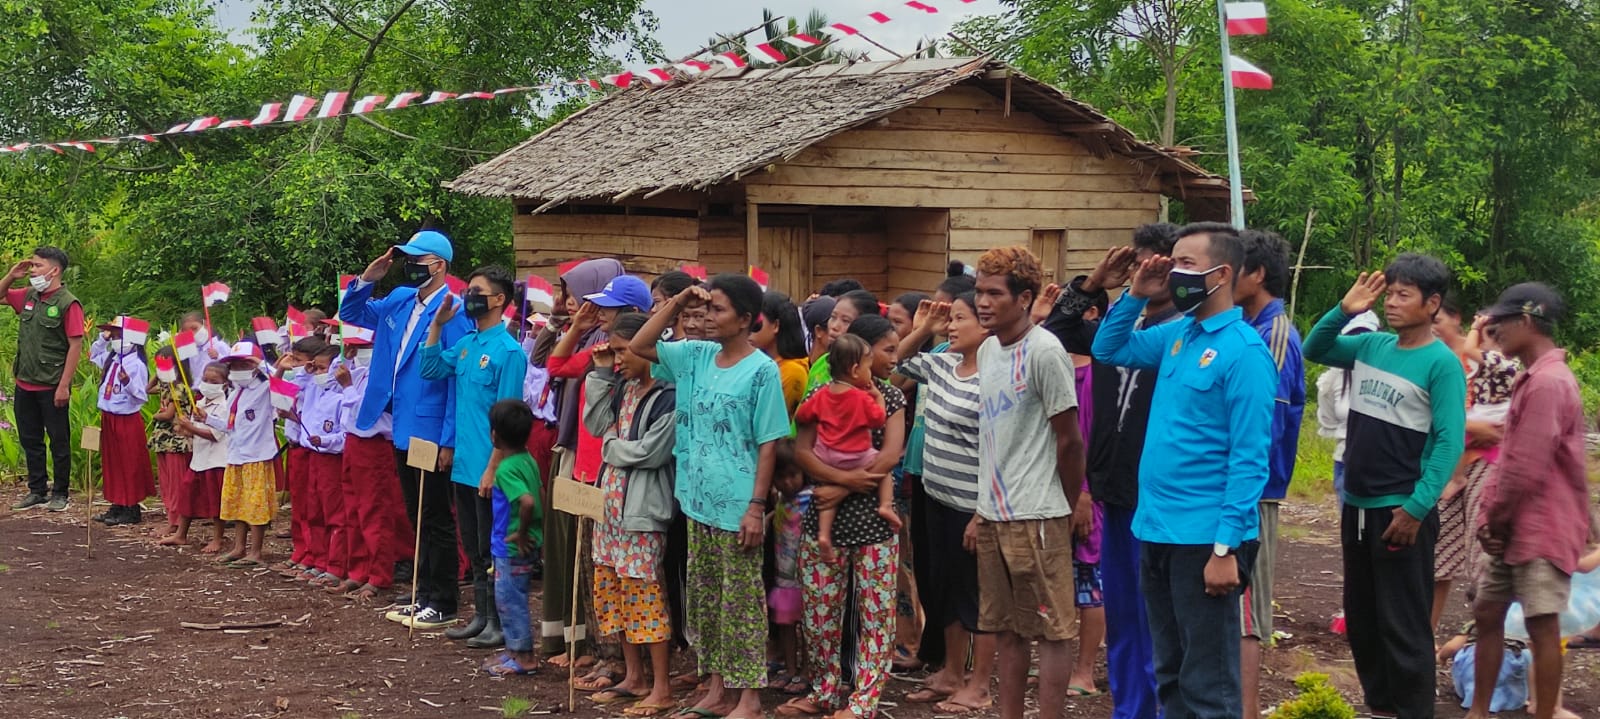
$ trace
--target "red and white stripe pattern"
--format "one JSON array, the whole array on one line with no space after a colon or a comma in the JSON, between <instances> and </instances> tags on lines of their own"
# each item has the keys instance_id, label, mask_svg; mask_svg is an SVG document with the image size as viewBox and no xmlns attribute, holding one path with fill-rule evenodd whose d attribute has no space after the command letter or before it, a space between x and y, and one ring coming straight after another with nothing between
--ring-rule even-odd
<instances>
[{"instance_id":1,"label":"red and white stripe pattern","mask_svg":"<svg viewBox=\"0 0 1600 719\"><path fill-rule=\"evenodd\" d=\"M187 361L198 356L198 348L193 331L184 330L179 332L173 336L173 344L174 352L180 361Z\"/></svg>"},{"instance_id":2,"label":"red and white stripe pattern","mask_svg":"<svg viewBox=\"0 0 1600 719\"><path fill-rule=\"evenodd\" d=\"M221 122L220 118L213 116L208 116L193 121L183 132L197 132L213 128Z\"/></svg>"},{"instance_id":3,"label":"red and white stripe pattern","mask_svg":"<svg viewBox=\"0 0 1600 719\"><path fill-rule=\"evenodd\" d=\"M865 17L881 25L886 24L892 21L892 18L886 14L881 12L872 12Z\"/></svg>"},{"instance_id":4,"label":"red and white stripe pattern","mask_svg":"<svg viewBox=\"0 0 1600 719\"><path fill-rule=\"evenodd\" d=\"M204 286L202 290L203 297L206 307L227 301L231 295L231 290L227 285L220 282L215 282Z\"/></svg>"},{"instance_id":5,"label":"red and white stripe pattern","mask_svg":"<svg viewBox=\"0 0 1600 719\"><path fill-rule=\"evenodd\" d=\"M284 119L288 122L299 122L304 120L317 103L316 99L300 95L295 95L288 104L287 115Z\"/></svg>"},{"instance_id":6,"label":"red and white stripe pattern","mask_svg":"<svg viewBox=\"0 0 1600 719\"><path fill-rule=\"evenodd\" d=\"M257 317L252 319L252 330L257 343L261 345L282 345L282 337L279 332L276 320L270 317Z\"/></svg>"},{"instance_id":7,"label":"red and white stripe pattern","mask_svg":"<svg viewBox=\"0 0 1600 719\"><path fill-rule=\"evenodd\" d=\"M406 107L410 105L413 100L423 96L423 93L417 92L402 92L393 99L389 104L386 109L392 110Z\"/></svg>"},{"instance_id":8,"label":"red and white stripe pattern","mask_svg":"<svg viewBox=\"0 0 1600 719\"><path fill-rule=\"evenodd\" d=\"M1269 30L1265 2L1230 2L1225 4L1226 25L1229 36L1248 35L1264 35Z\"/></svg>"},{"instance_id":9,"label":"red and white stripe pattern","mask_svg":"<svg viewBox=\"0 0 1600 719\"><path fill-rule=\"evenodd\" d=\"M842 22L828 24L824 29L825 31L844 37L860 36L859 30L853 26Z\"/></svg>"},{"instance_id":10,"label":"red and white stripe pattern","mask_svg":"<svg viewBox=\"0 0 1600 719\"><path fill-rule=\"evenodd\" d=\"M691 76L695 76L712 69L708 63L697 60L688 60L673 66Z\"/></svg>"},{"instance_id":11,"label":"red and white stripe pattern","mask_svg":"<svg viewBox=\"0 0 1600 719\"><path fill-rule=\"evenodd\" d=\"M362 98L356 102L352 109L351 114L365 114L371 112L384 102L387 96L381 95L369 95Z\"/></svg>"},{"instance_id":12,"label":"red and white stripe pattern","mask_svg":"<svg viewBox=\"0 0 1600 719\"><path fill-rule=\"evenodd\" d=\"M292 382L275 377L274 376L270 381L271 404L277 409L285 411L292 411L300 388Z\"/></svg>"},{"instance_id":13,"label":"red and white stripe pattern","mask_svg":"<svg viewBox=\"0 0 1600 719\"><path fill-rule=\"evenodd\" d=\"M455 98L457 94L441 91L433 91L421 104L425 105L434 104Z\"/></svg>"},{"instance_id":14,"label":"red and white stripe pattern","mask_svg":"<svg viewBox=\"0 0 1600 719\"><path fill-rule=\"evenodd\" d=\"M781 63L786 62L788 58L780 51L776 47L769 43L760 43L753 46L755 51L773 62Z\"/></svg>"},{"instance_id":15,"label":"red and white stripe pattern","mask_svg":"<svg viewBox=\"0 0 1600 719\"><path fill-rule=\"evenodd\" d=\"M740 69L745 68L749 65L744 59L735 52L730 51L715 54L711 59L715 62L725 65L732 69Z\"/></svg>"},{"instance_id":16,"label":"red and white stripe pattern","mask_svg":"<svg viewBox=\"0 0 1600 719\"><path fill-rule=\"evenodd\" d=\"M1229 56L1228 67L1234 87L1239 89L1272 90L1273 82L1271 75L1257 66L1237 56Z\"/></svg>"},{"instance_id":17,"label":"red and white stripe pattern","mask_svg":"<svg viewBox=\"0 0 1600 719\"><path fill-rule=\"evenodd\" d=\"M177 381L177 377L176 362L171 358L158 354L155 358L155 366L157 379L163 382L172 383Z\"/></svg>"},{"instance_id":18,"label":"red and white stripe pattern","mask_svg":"<svg viewBox=\"0 0 1600 719\"><path fill-rule=\"evenodd\" d=\"M628 88L632 83L634 75L631 71L619 73L607 75L603 76L602 81L607 84L620 88Z\"/></svg>"},{"instance_id":19,"label":"red and white stripe pattern","mask_svg":"<svg viewBox=\"0 0 1600 719\"><path fill-rule=\"evenodd\" d=\"M555 293L554 288L549 281L537 275L530 275L526 287L526 299L528 303L542 307L546 311L552 311Z\"/></svg>"},{"instance_id":20,"label":"red and white stripe pattern","mask_svg":"<svg viewBox=\"0 0 1600 719\"><path fill-rule=\"evenodd\" d=\"M134 344L143 345L147 343L149 330L149 322L140 319L123 315L116 318L110 323L103 326L109 329L116 329L122 331L122 338L126 341Z\"/></svg>"},{"instance_id":21,"label":"red and white stripe pattern","mask_svg":"<svg viewBox=\"0 0 1600 719\"><path fill-rule=\"evenodd\" d=\"M319 119L325 119L339 115L343 112L348 96L347 92L330 92L325 95L320 108L316 116Z\"/></svg>"},{"instance_id":22,"label":"red and white stripe pattern","mask_svg":"<svg viewBox=\"0 0 1600 719\"><path fill-rule=\"evenodd\" d=\"M666 70L659 68L651 68L643 72L641 76L653 85L661 85L672 81L672 75Z\"/></svg>"},{"instance_id":23,"label":"red and white stripe pattern","mask_svg":"<svg viewBox=\"0 0 1600 719\"><path fill-rule=\"evenodd\" d=\"M816 47L821 45L825 42L806 33L797 33L781 39L785 43L798 48L805 49Z\"/></svg>"},{"instance_id":24,"label":"red and white stripe pattern","mask_svg":"<svg viewBox=\"0 0 1600 719\"><path fill-rule=\"evenodd\" d=\"M939 12L937 7L915 0L911 0L903 3L906 7L924 12L928 14L936 14Z\"/></svg>"},{"instance_id":25,"label":"red and white stripe pattern","mask_svg":"<svg viewBox=\"0 0 1600 719\"><path fill-rule=\"evenodd\" d=\"M282 113L283 103L266 103L262 105L255 118L251 120L249 124L253 126L270 124L276 122Z\"/></svg>"}]
</instances>

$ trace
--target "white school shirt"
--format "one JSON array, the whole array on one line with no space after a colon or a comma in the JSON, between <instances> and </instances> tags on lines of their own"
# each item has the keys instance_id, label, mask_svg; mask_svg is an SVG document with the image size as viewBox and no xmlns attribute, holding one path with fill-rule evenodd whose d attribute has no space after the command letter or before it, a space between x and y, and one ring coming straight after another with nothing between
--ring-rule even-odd
<instances>
[{"instance_id":1,"label":"white school shirt","mask_svg":"<svg viewBox=\"0 0 1600 719\"><path fill-rule=\"evenodd\" d=\"M270 385L267 377L258 371L250 383L241 388L236 386L227 406L215 414L208 414L206 424L229 434L227 465L242 465L271 460L279 453L275 430L276 411L271 402Z\"/></svg>"},{"instance_id":2,"label":"white school shirt","mask_svg":"<svg viewBox=\"0 0 1600 719\"><path fill-rule=\"evenodd\" d=\"M214 440L197 433L192 439L192 447L190 469L197 472L223 468L227 465L228 451L228 434L224 431L215 431L218 439ZM209 417L220 414L226 416L230 403L230 397L220 396L214 400L201 397L198 405Z\"/></svg>"},{"instance_id":3,"label":"white school shirt","mask_svg":"<svg viewBox=\"0 0 1600 719\"><path fill-rule=\"evenodd\" d=\"M100 410L117 415L128 415L140 413L148 398L149 371L142 358L130 347L107 365L111 350L108 341L97 338L91 345L90 359L96 366L106 368L97 389L97 406Z\"/></svg>"},{"instance_id":4,"label":"white school shirt","mask_svg":"<svg viewBox=\"0 0 1600 719\"><path fill-rule=\"evenodd\" d=\"M366 430L358 429L356 421L363 403L370 372L369 368L356 362L350 362L348 366L351 374L351 385L340 394L345 404L342 411L344 429L349 434L363 438L383 437L385 439L393 439L393 419L391 413L384 411L372 427Z\"/></svg>"},{"instance_id":5,"label":"white school shirt","mask_svg":"<svg viewBox=\"0 0 1600 719\"><path fill-rule=\"evenodd\" d=\"M321 385L310 382L300 396L300 415L303 421L301 446L318 453L329 454L339 454L343 452L344 438L343 421L341 417L342 401L342 387L331 380ZM312 445L312 437L320 438L320 446Z\"/></svg>"}]
</instances>

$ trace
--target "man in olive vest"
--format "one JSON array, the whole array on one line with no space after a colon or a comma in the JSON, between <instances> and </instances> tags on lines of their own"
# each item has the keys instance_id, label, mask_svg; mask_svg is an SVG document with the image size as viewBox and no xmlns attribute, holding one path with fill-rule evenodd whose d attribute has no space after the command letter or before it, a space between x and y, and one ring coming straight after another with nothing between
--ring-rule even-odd
<instances>
[{"instance_id":1,"label":"man in olive vest","mask_svg":"<svg viewBox=\"0 0 1600 719\"><path fill-rule=\"evenodd\" d=\"M16 382L14 404L17 429L27 465L29 494L11 508L17 511L47 504L51 512L67 509L71 459L69 412L72 382L82 353L85 319L80 303L62 284L62 276L68 265L68 257L61 249L47 246L36 249L31 258L19 262L10 269L0 287L6 289L6 301L19 315L17 358L12 370ZM53 485L49 475L46 454L46 436L54 468ZM27 287L11 289L12 285L26 277Z\"/></svg>"}]
</instances>

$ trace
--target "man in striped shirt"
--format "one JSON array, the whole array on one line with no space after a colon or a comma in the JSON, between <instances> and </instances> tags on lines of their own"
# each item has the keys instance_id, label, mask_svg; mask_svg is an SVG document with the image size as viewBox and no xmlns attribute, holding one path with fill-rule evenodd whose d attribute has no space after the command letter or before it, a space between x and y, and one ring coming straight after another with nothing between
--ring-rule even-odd
<instances>
[{"instance_id":1,"label":"man in striped shirt","mask_svg":"<svg viewBox=\"0 0 1600 719\"><path fill-rule=\"evenodd\" d=\"M1247 229L1239 235L1245 251L1242 271L1235 287L1235 302L1266 343L1279 373L1272 425L1272 443L1269 456L1269 479L1259 505L1259 546L1251 582L1241 597L1242 638L1241 653L1241 681L1243 717L1259 716L1259 679L1262 644L1271 644L1273 632L1273 588L1279 504L1286 495L1294 467L1305 402L1305 386L1300 336L1283 304L1289 278L1289 249L1287 243L1275 233Z\"/></svg>"}]
</instances>

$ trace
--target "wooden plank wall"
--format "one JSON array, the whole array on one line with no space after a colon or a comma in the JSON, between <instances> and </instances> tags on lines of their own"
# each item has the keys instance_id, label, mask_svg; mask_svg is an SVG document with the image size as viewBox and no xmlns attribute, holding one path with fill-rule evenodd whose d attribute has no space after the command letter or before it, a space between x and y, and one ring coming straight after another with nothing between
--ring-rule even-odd
<instances>
[{"instance_id":1,"label":"wooden plank wall","mask_svg":"<svg viewBox=\"0 0 1600 719\"><path fill-rule=\"evenodd\" d=\"M1014 109L1008 116L1002 101L977 87L959 86L863 127L823 141L769 172L753 175L744 181L747 197L757 203L898 208L949 208L948 257L971 262L989 247L1030 243L1033 229L1066 229L1066 274L1088 271L1110 245L1128 242L1134 227L1156 219L1159 207L1157 184L1142 165L1117 156L1097 157L1082 144L1029 113ZM896 260L902 250L924 251L925 245L901 247L897 242L889 263L927 273L925 258ZM906 275L905 285L920 283L925 277Z\"/></svg>"},{"instance_id":2,"label":"wooden plank wall","mask_svg":"<svg viewBox=\"0 0 1600 719\"><path fill-rule=\"evenodd\" d=\"M613 257L621 261L628 272L649 280L661 273L699 258L700 221L696 218L635 215L590 215L556 214L529 215L518 213L513 220L514 248L519 276L534 272L556 284L558 265L578 257Z\"/></svg>"},{"instance_id":3,"label":"wooden plank wall","mask_svg":"<svg viewBox=\"0 0 1600 719\"><path fill-rule=\"evenodd\" d=\"M747 272L746 218L742 215L737 216L703 217L699 219L699 237L698 260L712 275L724 272Z\"/></svg>"},{"instance_id":4,"label":"wooden plank wall","mask_svg":"<svg viewBox=\"0 0 1600 719\"><path fill-rule=\"evenodd\" d=\"M945 210L890 209L885 211L886 217L888 252L888 282L886 302L906 292L921 292L930 294L945 277L948 261L949 213Z\"/></svg>"},{"instance_id":5,"label":"wooden plank wall","mask_svg":"<svg viewBox=\"0 0 1600 719\"><path fill-rule=\"evenodd\" d=\"M811 293L829 281L846 277L856 278L867 289L881 296L888 292L890 271L885 214L877 209L829 208L825 207L812 210L812 238L813 256ZM802 301L810 293L796 293L796 302Z\"/></svg>"}]
</instances>

